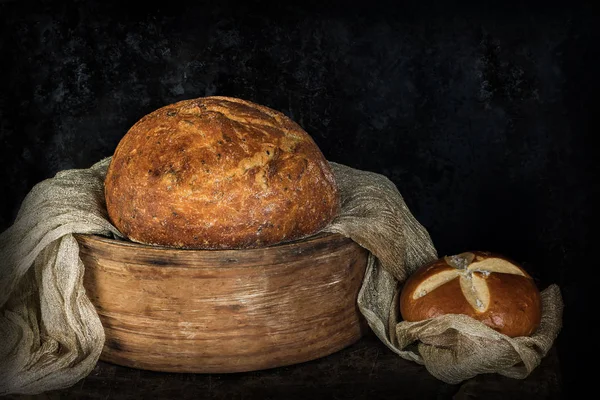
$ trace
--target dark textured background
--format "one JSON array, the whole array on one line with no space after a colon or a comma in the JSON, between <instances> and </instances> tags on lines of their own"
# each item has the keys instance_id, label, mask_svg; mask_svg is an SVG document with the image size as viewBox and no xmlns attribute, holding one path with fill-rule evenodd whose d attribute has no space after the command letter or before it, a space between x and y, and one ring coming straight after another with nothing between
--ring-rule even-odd
<instances>
[{"instance_id":1,"label":"dark textured background","mask_svg":"<svg viewBox=\"0 0 600 400\"><path fill-rule=\"evenodd\" d=\"M591 225L593 197L597 195L598 177L590 133L599 127L592 115L591 97L599 90L597 17L590 8L569 1L560 6L519 6L505 2L501 6L435 5L431 2L368 2L356 7L347 2L334 7L305 3L302 7L282 4L267 11L251 5L167 2L160 6L127 7L125 3L24 1L0 0L0 139L2 149L0 191L4 203L0 215L0 231L9 227L25 194L37 183L63 169L87 167L110 154L129 127L144 114L173 101L208 95L237 96L284 111L310 133L329 160L384 174L397 185L415 216L428 229L441 255L476 249L499 251L525 263L542 289L550 283L560 284L566 304L563 331L558 341L565 382L572 385L584 372L579 363L586 357L579 337L592 329L587 314L591 297L585 287L594 263Z\"/></svg>"}]
</instances>

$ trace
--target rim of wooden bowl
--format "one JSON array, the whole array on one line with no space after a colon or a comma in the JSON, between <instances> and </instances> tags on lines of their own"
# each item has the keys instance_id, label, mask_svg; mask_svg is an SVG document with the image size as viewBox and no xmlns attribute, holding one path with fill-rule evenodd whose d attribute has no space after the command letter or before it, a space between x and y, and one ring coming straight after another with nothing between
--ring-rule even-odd
<instances>
[{"instance_id":1,"label":"rim of wooden bowl","mask_svg":"<svg viewBox=\"0 0 600 400\"><path fill-rule=\"evenodd\" d=\"M259 261L264 256L276 253L280 256L297 256L303 253L304 248L314 251L319 251L322 247L334 244L334 248L344 247L355 241L339 233L325 232L319 232L310 236L296 240L263 247L243 249L204 249L176 248L143 244L124 239L116 239L96 234L73 234L80 245L87 245L97 249L102 248L103 252L118 254L143 254L148 257L175 259L179 258L186 259L190 256L195 260L202 260L211 261L215 259L230 259L234 261L245 257ZM178 267L185 266L180 263L176 263Z\"/></svg>"}]
</instances>

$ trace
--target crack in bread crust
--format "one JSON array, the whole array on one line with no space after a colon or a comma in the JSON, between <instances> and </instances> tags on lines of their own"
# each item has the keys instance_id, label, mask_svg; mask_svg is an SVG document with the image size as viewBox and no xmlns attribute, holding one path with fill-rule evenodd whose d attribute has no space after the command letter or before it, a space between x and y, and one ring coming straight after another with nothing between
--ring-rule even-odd
<instances>
[{"instance_id":1,"label":"crack in bread crust","mask_svg":"<svg viewBox=\"0 0 600 400\"><path fill-rule=\"evenodd\" d=\"M446 264L453 268L445 270L441 270L421 282L414 290L412 298L417 299L430 293L434 290L454 279L459 278L460 287L463 295L467 301L476 312L484 312L488 309L490 302L489 289L487 283L487 279L491 273L498 273L511 274L525 276L523 270L505 259L493 257L489 258L478 257L472 253L461 254L443 258Z\"/></svg>"},{"instance_id":2,"label":"crack in bread crust","mask_svg":"<svg viewBox=\"0 0 600 400\"><path fill-rule=\"evenodd\" d=\"M105 191L109 216L114 225L131 240L148 244L188 248L203 248L210 249L259 247L302 238L318 232L338 214L340 206L339 192L329 165L314 141L300 126L283 114L263 106L239 99L216 96L181 101L161 108L145 116L133 125L117 146L105 179Z\"/></svg>"}]
</instances>

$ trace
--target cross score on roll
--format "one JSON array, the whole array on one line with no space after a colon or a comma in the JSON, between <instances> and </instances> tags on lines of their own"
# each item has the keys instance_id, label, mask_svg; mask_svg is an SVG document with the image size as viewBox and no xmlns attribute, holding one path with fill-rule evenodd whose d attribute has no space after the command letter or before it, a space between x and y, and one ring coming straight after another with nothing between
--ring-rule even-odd
<instances>
[{"instance_id":1,"label":"cross score on roll","mask_svg":"<svg viewBox=\"0 0 600 400\"><path fill-rule=\"evenodd\" d=\"M517 263L501 255L488 252L474 251L440 258L421 267L407 279L402 289L399 302L402 318L407 321L419 321L447 314L465 314L510 337L528 336L535 332L541 322L541 302L540 293L532 277Z\"/></svg>"}]
</instances>

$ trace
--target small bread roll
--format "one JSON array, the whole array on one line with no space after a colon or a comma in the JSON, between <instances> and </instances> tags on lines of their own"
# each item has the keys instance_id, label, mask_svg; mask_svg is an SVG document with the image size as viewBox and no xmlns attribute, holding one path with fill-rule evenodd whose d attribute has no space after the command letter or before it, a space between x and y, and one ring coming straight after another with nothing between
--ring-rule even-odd
<instances>
[{"instance_id":1,"label":"small bread roll","mask_svg":"<svg viewBox=\"0 0 600 400\"><path fill-rule=\"evenodd\" d=\"M402 289L399 302L402 318L407 321L419 321L447 314L465 314L510 337L529 336L538 328L541 320L541 302L540 293L531 276L517 263L503 256L489 252L475 251L441 258L421 267L407 279Z\"/></svg>"}]
</instances>

